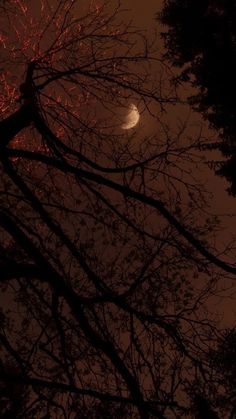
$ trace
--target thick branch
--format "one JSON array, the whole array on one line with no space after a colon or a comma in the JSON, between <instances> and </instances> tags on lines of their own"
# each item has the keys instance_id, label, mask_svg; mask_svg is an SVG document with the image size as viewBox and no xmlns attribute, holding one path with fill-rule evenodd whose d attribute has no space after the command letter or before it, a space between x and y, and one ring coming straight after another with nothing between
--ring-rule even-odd
<instances>
[{"instance_id":1,"label":"thick branch","mask_svg":"<svg viewBox=\"0 0 236 419\"><path fill-rule=\"evenodd\" d=\"M103 393L96 390L80 388L74 385L66 384L62 382L58 382L45 380L36 378L23 376L14 374L4 374L4 376L0 376L0 381L5 382L16 383L20 383L24 385L29 385L33 387L37 386L49 389L54 389L60 392L65 393L67 392L90 397L104 401L108 401L112 402L130 404L134 404L133 400L130 398L110 394L105 392ZM170 402L148 401L144 403L150 410L154 410L154 406L175 406L178 404L175 402Z\"/></svg>"},{"instance_id":2,"label":"thick branch","mask_svg":"<svg viewBox=\"0 0 236 419\"><path fill-rule=\"evenodd\" d=\"M0 122L0 149L6 147L13 138L23 129L29 126L32 122L33 115L36 110L36 90L32 80L33 76L33 72L35 67L35 62L30 62L27 69L25 81L20 87L21 94L21 100L23 101L23 105L17 111Z\"/></svg>"},{"instance_id":3,"label":"thick branch","mask_svg":"<svg viewBox=\"0 0 236 419\"><path fill-rule=\"evenodd\" d=\"M230 265L218 258L208 250L205 247L202 243L175 218L165 206L162 201L156 199L136 191L126 186L113 181L98 174L71 166L70 164L65 161L60 161L42 154L23 150L11 150L13 149L7 151L8 155L14 157L20 157L41 162L49 166L56 168L65 173L73 173L78 179L83 178L117 191L125 197L128 197L136 200L156 209L180 234L184 238L203 256L211 263L218 267L226 272L236 275L236 267Z\"/></svg>"},{"instance_id":4,"label":"thick branch","mask_svg":"<svg viewBox=\"0 0 236 419\"><path fill-rule=\"evenodd\" d=\"M43 274L43 273L36 265L28 263L15 263L14 261L10 261L10 262L2 264L0 264L0 283L10 279L23 278L41 278Z\"/></svg>"},{"instance_id":5,"label":"thick branch","mask_svg":"<svg viewBox=\"0 0 236 419\"><path fill-rule=\"evenodd\" d=\"M5 119L1 121L0 122L0 149L6 147L13 138L23 129L31 125L32 119L33 110L31 104L24 104L14 113Z\"/></svg>"},{"instance_id":6,"label":"thick branch","mask_svg":"<svg viewBox=\"0 0 236 419\"><path fill-rule=\"evenodd\" d=\"M89 389L79 388L73 385L67 384L61 382L49 381L41 379L28 377L20 375L12 374L5 374L2 376L0 376L0 381L7 382L20 383L24 385L30 385L34 387L37 386L44 388L51 389L55 389L61 392L67 392L95 398L102 400L106 400L114 402L123 403L133 404L133 400L129 398L114 395L107 393L102 393L98 391Z\"/></svg>"}]
</instances>

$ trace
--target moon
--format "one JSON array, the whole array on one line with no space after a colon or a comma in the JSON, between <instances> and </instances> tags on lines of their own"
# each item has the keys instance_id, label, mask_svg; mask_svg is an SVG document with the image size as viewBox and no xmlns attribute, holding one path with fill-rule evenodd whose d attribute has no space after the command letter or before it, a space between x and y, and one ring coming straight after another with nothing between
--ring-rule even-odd
<instances>
[{"instance_id":1,"label":"moon","mask_svg":"<svg viewBox=\"0 0 236 419\"><path fill-rule=\"evenodd\" d=\"M137 108L134 104L131 104L129 107L129 111L127 115L126 116L125 121L122 125L121 128L125 130L131 129L132 128L136 126L140 118L140 116L139 112Z\"/></svg>"}]
</instances>

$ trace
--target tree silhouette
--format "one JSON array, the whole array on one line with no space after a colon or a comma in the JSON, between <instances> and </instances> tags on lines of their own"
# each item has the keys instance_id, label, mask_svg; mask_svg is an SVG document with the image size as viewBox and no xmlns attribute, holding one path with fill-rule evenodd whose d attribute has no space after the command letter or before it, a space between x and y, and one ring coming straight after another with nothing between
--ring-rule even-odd
<instances>
[{"instance_id":1,"label":"tree silhouette","mask_svg":"<svg viewBox=\"0 0 236 419\"><path fill-rule=\"evenodd\" d=\"M1 417L5 419L12 418L12 417L17 418L23 417L23 413L25 409L25 402L26 398L25 389L21 384L13 382L2 381L0 384L1 392L0 401L0 405ZM16 374L20 371L12 365L4 365L6 366L1 365L1 376L6 375L8 377L12 374Z\"/></svg>"},{"instance_id":2,"label":"tree silhouette","mask_svg":"<svg viewBox=\"0 0 236 419\"><path fill-rule=\"evenodd\" d=\"M195 405L195 412L196 418L201 419L219 419L218 415L214 412L210 405L209 401L206 399L201 395L196 394L194 399Z\"/></svg>"},{"instance_id":3,"label":"tree silhouette","mask_svg":"<svg viewBox=\"0 0 236 419\"><path fill-rule=\"evenodd\" d=\"M218 249L214 245L217 220L206 213L207 201L203 186L192 177L190 167L194 167L197 140L186 142L183 126L175 135L160 116L175 101L171 87L165 89L164 75L167 69L157 56L153 42L149 43L143 34L121 19L121 6L108 2L99 7L92 1L90 9L81 11L80 1L59 0L51 3L43 0L35 5L28 1L11 0L1 15L3 31L1 41L3 46L0 109L1 164L0 205L1 286L4 297L0 337L2 361L9 358L17 370L1 373L1 382L19 384L27 389L28 401L24 417L44 418L121 417L159 418L193 416L192 397L188 396L192 383L201 378L210 387L212 366L205 354L213 347L218 334L214 320L208 312L207 301L214 293L221 278L235 277L236 267L217 257ZM156 135L150 135L142 126L128 134L120 129L120 109L128 109L130 103L136 103L143 115L151 118ZM151 68L158 64L159 79L150 80Z\"/></svg>"},{"instance_id":4,"label":"tree silhouette","mask_svg":"<svg viewBox=\"0 0 236 419\"><path fill-rule=\"evenodd\" d=\"M220 338L216 349L210 353L212 361L214 371L218 374L214 381L219 386L221 386L221 392L219 396L219 402L222 406L227 405L229 409L230 413L230 418L234 417L236 413L236 378L235 380L236 372L236 363L235 359L236 343L236 332L235 328L227 329Z\"/></svg>"},{"instance_id":5,"label":"tree silhouette","mask_svg":"<svg viewBox=\"0 0 236 419\"><path fill-rule=\"evenodd\" d=\"M236 111L235 102L236 84L235 80L236 60L236 19L236 6L234 1L220 1L210 0L197 2L190 0L186 1L172 0L167 0L159 17L160 21L167 27L167 31L162 34L167 51L166 58L179 70L175 82L189 82L197 89L197 93L189 98L190 102L194 108L201 112L202 114L219 133L221 140L216 146L226 157L216 169L216 173L226 178L231 184L228 190L230 194L236 196L235 147L236 130L235 119Z\"/></svg>"}]
</instances>

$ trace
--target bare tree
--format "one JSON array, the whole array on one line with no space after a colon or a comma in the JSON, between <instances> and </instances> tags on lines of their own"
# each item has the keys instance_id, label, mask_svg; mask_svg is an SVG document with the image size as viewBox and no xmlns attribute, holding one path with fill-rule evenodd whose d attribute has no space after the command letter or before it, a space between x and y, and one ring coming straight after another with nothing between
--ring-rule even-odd
<instances>
[{"instance_id":1,"label":"bare tree","mask_svg":"<svg viewBox=\"0 0 236 419\"><path fill-rule=\"evenodd\" d=\"M31 2L11 0L2 15L2 92L0 103L2 119L0 123L1 145L1 199L0 216L1 238L1 284L5 298L2 311L1 339L3 363L8 356L17 366L15 373L2 369L1 380L5 383L19 383L30 390L23 417L107 418L114 417L166 418L193 415L191 388L200 378L210 387L211 367L206 354L216 341L218 333L207 309L207 300L215 291L219 279L235 275L236 268L218 257L213 243L216 220L206 215L207 195L189 170L198 158L195 141L186 141L184 124L174 134L162 116L166 108L176 102L175 94L166 81L169 69L157 58L154 40L149 43L144 34L123 21L121 5L110 2L97 6L93 1L88 11L81 12L80 2L64 0L49 3L43 0L33 7ZM142 126L128 134L120 128L122 113L131 103L136 103L143 115L152 119L155 135L149 135ZM158 78L149 79L158 67Z\"/></svg>"}]
</instances>

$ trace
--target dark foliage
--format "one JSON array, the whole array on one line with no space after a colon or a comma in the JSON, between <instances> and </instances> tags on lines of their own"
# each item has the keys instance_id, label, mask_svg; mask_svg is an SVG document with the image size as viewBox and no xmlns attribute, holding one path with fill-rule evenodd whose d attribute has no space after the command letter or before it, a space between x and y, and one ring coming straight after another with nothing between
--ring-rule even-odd
<instances>
[{"instance_id":1,"label":"dark foliage","mask_svg":"<svg viewBox=\"0 0 236 419\"><path fill-rule=\"evenodd\" d=\"M198 93L189 99L193 107L202 113L214 128L219 131L222 144L219 148L227 160L222 162L220 169L216 173L227 178L231 185L228 190L232 195L236 195L236 177L235 160L236 138L236 80L235 76L236 72L236 2L232 0L184 0L165 0L162 12L158 18L166 27L168 31L162 34L167 51L165 57L175 66L180 69L176 78L175 82L190 82L198 89Z\"/></svg>"}]
</instances>

